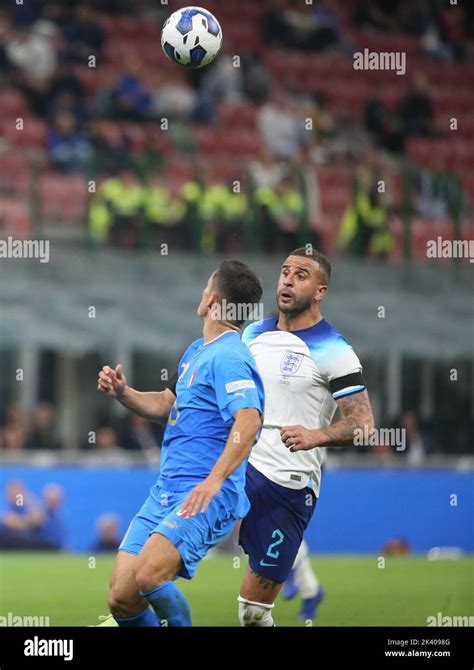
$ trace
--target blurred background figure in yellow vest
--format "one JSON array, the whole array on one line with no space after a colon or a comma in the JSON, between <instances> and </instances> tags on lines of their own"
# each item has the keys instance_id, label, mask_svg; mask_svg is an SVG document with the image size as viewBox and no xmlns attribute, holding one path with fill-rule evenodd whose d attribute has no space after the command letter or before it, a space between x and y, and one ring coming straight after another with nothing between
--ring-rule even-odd
<instances>
[{"instance_id":1,"label":"blurred background figure in yellow vest","mask_svg":"<svg viewBox=\"0 0 474 670\"><path fill-rule=\"evenodd\" d=\"M357 257L372 256L382 258L388 256L394 245L394 239L388 225L388 209L383 199L384 189L383 180L379 179L374 170L362 165L357 172L353 200L344 213L338 238L339 245L352 255Z\"/></svg>"}]
</instances>

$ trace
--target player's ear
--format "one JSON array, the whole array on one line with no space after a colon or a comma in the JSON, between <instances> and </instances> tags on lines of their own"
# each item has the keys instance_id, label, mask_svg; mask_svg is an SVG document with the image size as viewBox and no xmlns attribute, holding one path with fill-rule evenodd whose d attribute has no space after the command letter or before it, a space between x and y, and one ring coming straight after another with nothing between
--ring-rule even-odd
<instances>
[{"instance_id":1,"label":"player's ear","mask_svg":"<svg viewBox=\"0 0 474 670\"><path fill-rule=\"evenodd\" d=\"M328 290L328 286L326 285L319 285L317 289L314 296L316 301L321 301L325 296Z\"/></svg>"},{"instance_id":2,"label":"player's ear","mask_svg":"<svg viewBox=\"0 0 474 670\"><path fill-rule=\"evenodd\" d=\"M214 304L220 304L220 298L218 294L214 292L211 292L208 297L206 301L206 305L210 310Z\"/></svg>"}]
</instances>

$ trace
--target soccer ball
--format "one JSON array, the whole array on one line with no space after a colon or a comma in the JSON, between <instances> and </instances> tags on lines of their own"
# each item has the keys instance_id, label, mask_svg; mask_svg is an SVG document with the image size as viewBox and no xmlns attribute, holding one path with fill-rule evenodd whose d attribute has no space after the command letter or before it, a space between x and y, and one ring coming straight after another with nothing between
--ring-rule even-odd
<instances>
[{"instance_id":1,"label":"soccer ball","mask_svg":"<svg viewBox=\"0 0 474 670\"><path fill-rule=\"evenodd\" d=\"M199 68L207 65L213 61L221 49L222 41L222 30L216 18L208 11L199 7L187 7L175 11L165 22L162 31L161 43L165 54L173 62L189 68Z\"/></svg>"}]
</instances>

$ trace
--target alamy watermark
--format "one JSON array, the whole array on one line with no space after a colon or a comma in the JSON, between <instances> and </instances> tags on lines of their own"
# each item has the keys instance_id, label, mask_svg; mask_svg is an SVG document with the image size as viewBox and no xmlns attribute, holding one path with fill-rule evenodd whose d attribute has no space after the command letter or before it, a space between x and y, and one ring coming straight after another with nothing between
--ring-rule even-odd
<instances>
[{"instance_id":1,"label":"alamy watermark","mask_svg":"<svg viewBox=\"0 0 474 670\"><path fill-rule=\"evenodd\" d=\"M49 616L27 616L15 615L11 612L9 612L4 616L0 616L0 627L48 627L51 625Z\"/></svg>"},{"instance_id":2,"label":"alamy watermark","mask_svg":"<svg viewBox=\"0 0 474 670\"><path fill-rule=\"evenodd\" d=\"M242 322L253 320L263 320L263 303L235 303L229 302L224 298L221 303L214 303L211 309L211 318L219 321Z\"/></svg>"},{"instance_id":3,"label":"alamy watermark","mask_svg":"<svg viewBox=\"0 0 474 670\"><path fill-rule=\"evenodd\" d=\"M22 259L27 258L38 259L42 263L48 263L50 258L50 244L49 240L23 240L15 239L10 236L4 240L0 240L0 258L15 258Z\"/></svg>"},{"instance_id":4,"label":"alamy watermark","mask_svg":"<svg viewBox=\"0 0 474 670\"><path fill-rule=\"evenodd\" d=\"M428 240L426 243L426 254L428 258L462 258L469 259L469 263L474 263L474 240L448 240L438 236L436 240Z\"/></svg>"},{"instance_id":5,"label":"alamy watermark","mask_svg":"<svg viewBox=\"0 0 474 670\"><path fill-rule=\"evenodd\" d=\"M427 626L448 627L474 627L474 616L453 616L445 615L441 612L437 612L437 615L427 616Z\"/></svg>"},{"instance_id":6,"label":"alamy watermark","mask_svg":"<svg viewBox=\"0 0 474 670\"><path fill-rule=\"evenodd\" d=\"M395 71L397 75L404 75L406 72L406 52L372 52L366 47L363 52L355 52L353 55L353 68L357 70L391 70Z\"/></svg>"},{"instance_id":7,"label":"alamy watermark","mask_svg":"<svg viewBox=\"0 0 474 670\"><path fill-rule=\"evenodd\" d=\"M368 429L365 425L364 428L358 428L354 430L354 435L353 444L356 446L391 446L396 448L396 451L404 451L406 448L406 429L402 428L376 428Z\"/></svg>"}]
</instances>

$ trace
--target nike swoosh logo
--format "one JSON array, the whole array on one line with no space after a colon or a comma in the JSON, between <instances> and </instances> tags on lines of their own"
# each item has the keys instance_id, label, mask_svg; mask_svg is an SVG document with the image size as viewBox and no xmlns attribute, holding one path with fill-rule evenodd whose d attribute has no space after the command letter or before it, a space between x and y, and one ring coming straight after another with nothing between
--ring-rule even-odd
<instances>
[{"instance_id":1,"label":"nike swoosh logo","mask_svg":"<svg viewBox=\"0 0 474 670\"><path fill-rule=\"evenodd\" d=\"M278 564L273 564L267 563L262 560L260 562L260 566L265 567L278 567Z\"/></svg>"}]
</instances>

